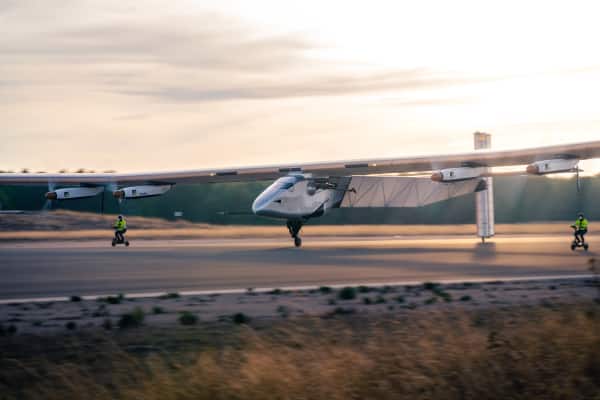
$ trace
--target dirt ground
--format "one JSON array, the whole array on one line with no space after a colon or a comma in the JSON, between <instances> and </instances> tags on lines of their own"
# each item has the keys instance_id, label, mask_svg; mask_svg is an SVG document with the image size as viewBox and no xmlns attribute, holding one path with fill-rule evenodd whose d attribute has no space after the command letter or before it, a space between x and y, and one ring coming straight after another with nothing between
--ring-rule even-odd
<instances>
[{"instance_id":1,"label":"dirt ground","mask_svg":"<svg viewBox=\"0 0 600 400\"><path fill-rule=\"evenodd\" d=\"M290 318L304 316L323 316L341 314L371 315L388 314L408 315L416 310L436 312L454 310L490 309L519 306L552 306L585 302L593 302L596 297L600 297L600 288L593 279L578 278L550 280L476 283L472 282L447 284L427 283L420 285L371 287L367 286L340 288L323 287L310 290L294 290L276 289L260 292L250 288L245 291L230 293L196 294L184 295L175 292L154 297L138 298L118 295L89 299L74 298L65 301L14 303L0 304L0 327L14 326L18 332L41 334L65 331L67 324L83 329L97 329L106 324L117 326L123 315L136 311L143 313L145 326L166 326L179 324L179 319L183 313L191 313L204 322L229 320L238 313L253 319Z\"/></svg>"}]
</instances>

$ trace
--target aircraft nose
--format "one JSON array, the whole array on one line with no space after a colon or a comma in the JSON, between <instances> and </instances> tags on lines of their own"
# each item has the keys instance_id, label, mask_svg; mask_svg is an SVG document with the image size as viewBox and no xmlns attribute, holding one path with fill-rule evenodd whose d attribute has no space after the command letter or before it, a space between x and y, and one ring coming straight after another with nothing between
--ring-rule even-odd
<instances>
[{"instance_id":1,"label":"aircraft nose","mask_svg":"<svg viewBox=\"0 0 600 400\"><path fill-rule=\"evenodd\" d=\"M260 201L261 199L259 195L254 201L252 205L252 212L256 215L261 215L261 213L264 208L264 202Z\"/></svg>"}]
</instances>

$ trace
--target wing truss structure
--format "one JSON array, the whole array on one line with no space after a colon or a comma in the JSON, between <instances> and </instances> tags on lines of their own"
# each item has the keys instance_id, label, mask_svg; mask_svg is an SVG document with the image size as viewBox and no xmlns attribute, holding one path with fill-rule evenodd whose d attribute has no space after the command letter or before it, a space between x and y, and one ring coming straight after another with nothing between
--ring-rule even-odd
<instances>
[{"instance_id":1,"label":"wing truss structure","mask_svg":"<svg viewBox=\"0 0 600 400\"><path fill-rule=\"evenodd\" d=\"M351 208L364 207L368 208L395 207L419 207L480 191L485 189L486 185L484 180L469 180L453 183L435 182L428 178L404 177L357 176L352 176L348 188L340 206L344 208Z\"/></svg>"}]
</instances>

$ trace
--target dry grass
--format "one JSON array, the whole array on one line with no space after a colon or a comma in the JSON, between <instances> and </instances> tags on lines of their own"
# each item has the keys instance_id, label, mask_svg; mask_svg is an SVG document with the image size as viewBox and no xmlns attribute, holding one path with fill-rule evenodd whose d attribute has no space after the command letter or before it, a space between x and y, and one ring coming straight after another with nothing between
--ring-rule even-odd
<instances>
[{"instance_id":1,"label":"dry grass","mask_svg":"<svg viewBox=\"0 0 600 400\"><path fill-rule=\"evenodd\" d=\"M600 310L588 305L547 308L512 309L495 312L412 313L411 317L350 317L327 319L307 318L281 322L258 322L250 326L208 325L165 331L136 330L107 336L96 334L50 338L17 337L0 341L0 398L11 399L182 399L523 399L598 399L600 392Z\"/></svg>"},{"instance_id":2,"label":"dry grass","mask_svg":"<svg viewBox=\"0 0 600 400\"><path fill-rule=\"evenodd\" d=\"M38 215L5 215L0 220L0 241L23 240L104 240L112 235L111 227L116 216L74 212L61 210ZM199 224L183 221L167 221L155 218L128 217L128 236L132 239L187 239L232 238L265 238L282 237L286 232L283 222L281 226L230 226ZM459 225L343 225L329 226L308 224L302 232L305 237L334 236L423 236L475 235L475 228L474 224ZM569 234L568 222L555 222L553 223L497 224L496 229L497 234Z\"/></svg>"},{"instance_id":3,"label":"dry grass","mask_svg":"<svg viewBox=\"0 0 600 400\"><path fill-rule=\"evenodd\" d=\"M117 215L70 211L66 210L55 210L46 212L19 214L14 214L2 215L0 219L0 230L7 231L29 231L66 230L64 231L87 229L110 229L115 221ZM195 224L184 220L170 221L158 218L132 216L128 216L127 221L133 226L143 229L158 229L166 227L170 229L189 228L204 228L209 226L206 224Z\"/></svg>"}]
</instances>

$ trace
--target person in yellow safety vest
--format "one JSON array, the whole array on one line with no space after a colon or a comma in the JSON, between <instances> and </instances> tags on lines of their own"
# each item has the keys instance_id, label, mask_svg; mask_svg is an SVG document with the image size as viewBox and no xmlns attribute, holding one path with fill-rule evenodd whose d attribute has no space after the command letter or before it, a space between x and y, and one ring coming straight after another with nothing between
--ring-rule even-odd
<instances>
[{"instance_id":1,"label":"person in yellow safety vest","mask_svg":"<svg viewBox=\"0 0 600 400\"><path fill-rule=\"evenodd\" d=\"M124 240L124 234L127 230L127 225L125 220L123 216L119 215L113 226L114 226L115 230L115 236L119 242L125 241Z\"/></svg>"},{"instance_id":2,"label":"person in yellow safety vest","mask_svg":"<svg viewBox=\"0 0 600 400\"><path fill-rule=\"evenodd\" d=\"M573 225L570 226L575 230L574 236L575 235L576 240L581 243L585 243L584 235L587 233L589 224L588 220L585 217L583 213L579 213L577 219Z\"/></svg>"}]
</instances>

